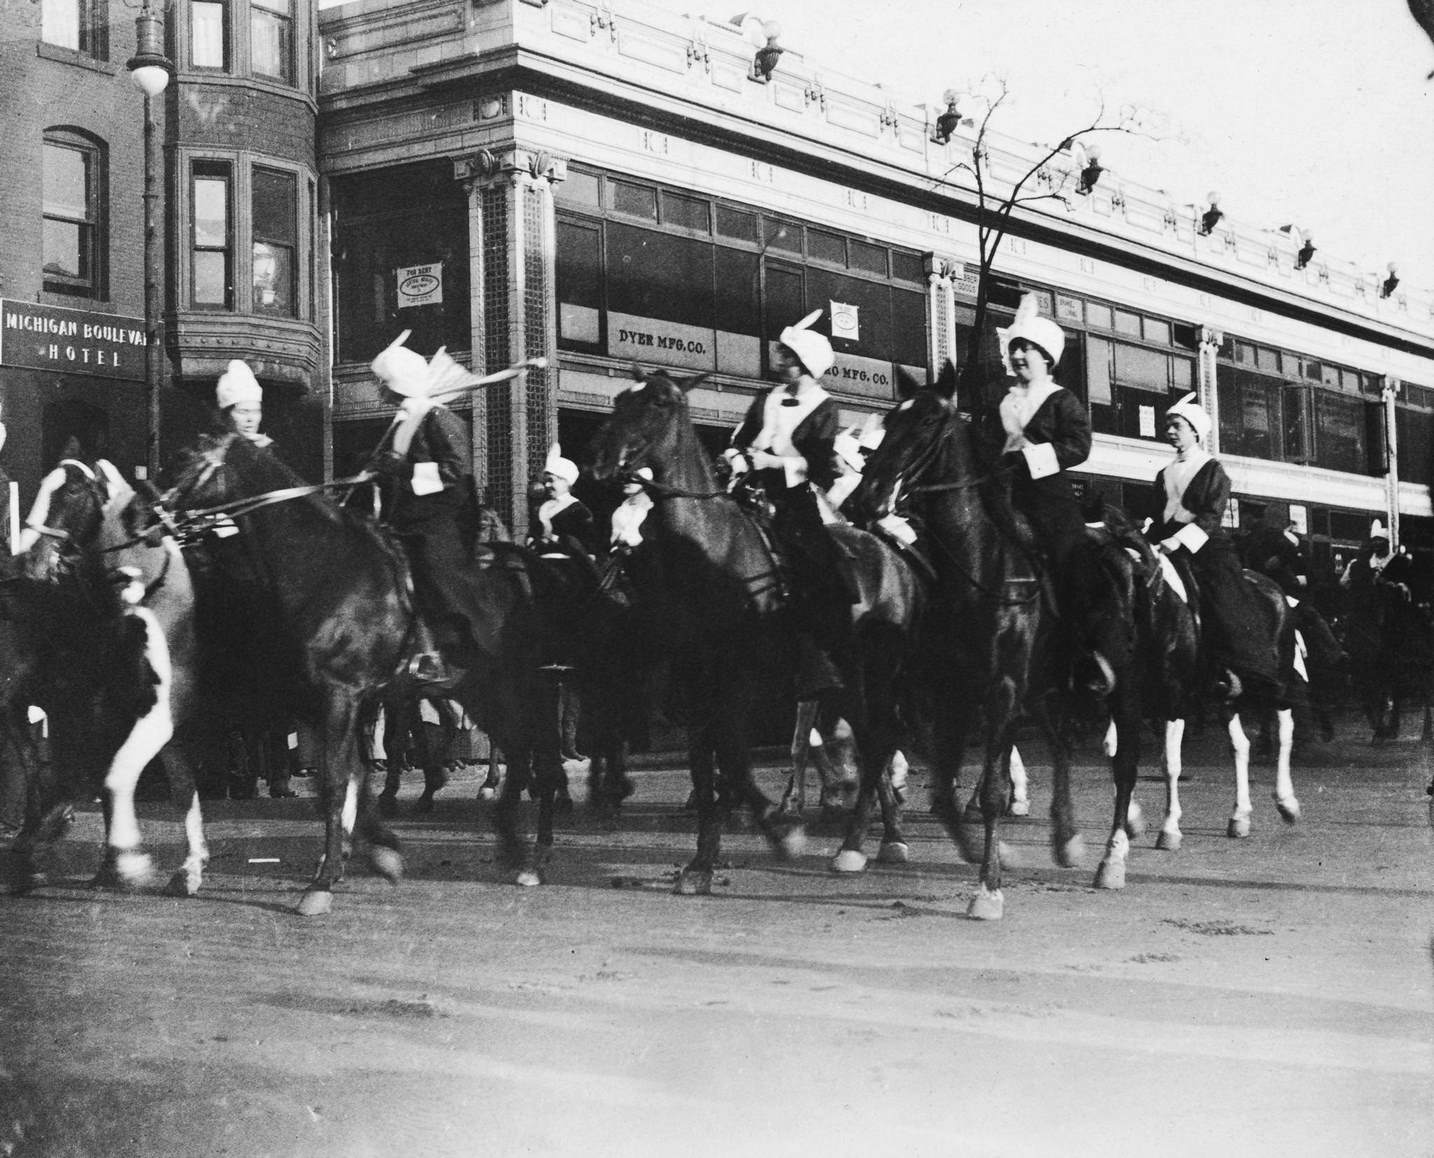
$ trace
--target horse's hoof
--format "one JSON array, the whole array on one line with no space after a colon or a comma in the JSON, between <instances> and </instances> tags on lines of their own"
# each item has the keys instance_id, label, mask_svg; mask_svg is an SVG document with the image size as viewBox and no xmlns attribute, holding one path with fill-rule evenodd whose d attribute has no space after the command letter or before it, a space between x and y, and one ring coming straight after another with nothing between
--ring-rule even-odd
<instances>
[{"instance_id":1,"label":"horse's hoof","mask_svg":"<svg viewBox=\"0 0 1434 1158\"><path fill-rule=\"evenodd\" d=\"M196 896L200 890L201 879L198 873L191 873L185 869L180 869L173 874L165 886L164 895L179 898L187 898Z\"/></svg>"},{"instance_id":2,"label":"horse's hoof","mask_svg":"<svg viewBox=\"0 0 1434 1158\"><path fill-rule=\"evenodd\" d=\"M540 886L543 882L539 873L535 868L526 867L516 871L513 878L513 884L518 887L529 888Z\"/></svg>"},{"instance_id":3,"label":"horse's hoof","mask_svg":"<svg viewBox=\"0 0 1434 1158\"><path fill-rule=\"evenodd\" d=\"M693 871L684 869L678 874L673 891L675 895L686 896L703 896L710 895L712 891L712 872L705 872Z\"/></svg>"},{"instance_id":4,"label":"horse's hoof","mask_svg":"<svg viewBox=\"0 0 1434 1158\"><path fill-rule=\"evenodd\" d=\"M908 844L901 841L892 841L883 843L880 847L877 857L878 862L884 864L904 864L909 862L910 852Z\"/></svg>"},{"instance_id":5,"label":"horse's hoof","mask_svg":"<svg viewBox=\"0 0 1434 1158\"><path fill-rule=\"evenodd\" d=\"M397 849L381 846L374 846L369 853L370 865L376 873L391 883L396 884L403 878L403 856Z\"/></svg>"},{"instance_id":6,"label":"horse's hoof","mask_svg":"<svg viewBox=\"0 0 1434 1158\"><path fill-rule=\"evenodd\" d=\"M780 860L787 861L796 860L802 856L806 847L806 835L804 825L798 824L778 826L769 832L769 838L776 854Z\"/></svg>"},{"instance_id":7,"label":"horse's hoof","mask_svg":"<svg viewBox=\"0 0 1434 1158\"><path fill-rule=\"evenodd\" d=\"M394 818L399 812L396 794L385 792L379 795L376 806L379 815L384 818Z\"/></svg>"},{"instance_id":8,"label":"horse's hoof","mask_svg":"<svg viewBox=\"0 0 1434 1158\"><path fill-rule=\"evenodd\" d=\"M306 890L294 910L297 915L310 917L327 915L332 910L333 895L331 890L310 888Z\"/></svg>"},{"instance_id":9,"label":"horse's hoof","mask_svg":"<svg viewBox=\"0 0 1434 1158\"><path fill-rule=\"evenodd\" d=\"M1157 850L1178 851L1181 846L1183 835L1179 830L1163 830L1159 833L1155 846Z\"/></svg>"},{"instance_id":10,"label":"horse's hoof","mask_svg":"<svg viewBox=\"0 0 1434 1158\"><path fill-rule=\"evenodd\" d=\"M1085 855L1084 837L1078 834L1060 843L1053 844L1053 858L1056 864L1066 868L1077 867L1083 862Z\"/></svg>"},{"instance_id":11,"label":"horse's hoof","mask_svg":"<svg viewBox=\"0 0 1434 1158\"><path fill-rule=\"evenodd\" d=\"M1012 817L1025 817L1029 815L1030 807L1028 800L1012 800L1007 811L1008 815Z\"/></svg>"},{"instance_id":12,"label":"horse's hoof","mask_svg":"<svg viewBox=\"0 0 1434 1158\"><path fill-rule=\"evenodd\" d=\"M967 917L974 920L1002 920L1004 909L1004 899L1000 890L991 891L982 883L968 906Z\"/></svg>"},{"instance_id":13,"label":"horse's hoof","mask_svg":"<svg viewBox=\"0 0 1434 1158\"><path fill-rule=\"evenodd\" d=\"M1138 803L1132 800L1129 805L1124 828L1126 835L1133 839L1143 836L1147 829L1143 810Z\"/></svg>"},{"instance_id":14,"label":"horse's hoof","mask_svg":"<svg viewBox=\"0 0 1434 1158\"><path fill-rule=\"evenodd\" d=\"M492 802L496 797L496 792L495 788L485 783L479 790L477 797L478 801Z\"/></svg>"},{"instance_id":15,"label":"horse's hoof","mask_svg":"<svg viewBox=\"0 0 1434 1158\"><path fill-rule=\"evenodd\" d=\"M1124 863L1120 861L1103 860L1098 867L1094 881L1094 887L1100 889L1124 889L1126 881L1126 868Z\"/></svg>"},{"instance_id":16,"label":"horse's hoof","mask_svg":"<svg viewBox=\"0 0 1434 1158\"><path fill-rule=\"evenodd\" d=\"M148 854L130 851L110 853L91 882L92 887L112 889L123 891L134 891L148 887L154 882L155 870L153 860Z\"/></svg>"},{"instance_id":17,"label":"horse's hoof","mask_svg":"<svg viewBox=\"0 0 1434 1158\"><path fill-rule=\"evenodd\" d=\"M1233 814L1229 820L1227 828L1227 838L1242 839L1248 837L1251 830L1251 825L1249 812Z\"/></svg>"},{"instance_id":18,"label":"horse's hoof","mask_svg":"<svg viewBox=\"0 0 1434 1158\"><path fill-rule=\"evenodd\" d=\"M1295 797L1281 798L1275 795L1274 799L1281 819L1288 824L1294 824L1299 820L1301 812L1299 803Z\"/></svg>"},{"instance_id":19,"label":"horse's hoof","mask_svg":"<svg viewBox=\"0 0 1434 1158\"><path fill-rule=\"evenodd\" d=\"M859 850L849 849L842 849L832 860L830 865L831 871L840 874L858 874L864 872L868 863L868 856Z\"/></svg>"}]
</instances>

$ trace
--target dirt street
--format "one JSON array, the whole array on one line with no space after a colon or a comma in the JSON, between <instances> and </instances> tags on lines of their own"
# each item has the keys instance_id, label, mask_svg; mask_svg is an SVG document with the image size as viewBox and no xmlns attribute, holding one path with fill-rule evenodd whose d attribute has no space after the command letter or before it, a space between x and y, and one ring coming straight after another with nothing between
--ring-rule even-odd
<instances>
[{"instance_id":1,"label":"dirt street","mask_svg":"<svg viewBox=\"0 0 1434 1158\"><path fill-rule=\"evenodd\" d=\"M1008 875L1005 920L981 924L963 916L976 882L927 813L924 777L912 774L909 865L845 879L826 869L837 836L818 830L800 862L778 865L749 830L730 833L717 896L695 899L670 895L671 874L693 847L681 773L647 769L621 822L579 817L561 832L546 887L523 891L498 882L487 821L468 775L443 792L434 815L399 819L409 875L399 888L355 872L327 918L304 920L289 913L319 847L311 800L218 802L209 806L212 870L200 900L97 894L82 885L98 862L99 813L91 808L68 835L53 883L27 899L0 899L0 1154L26 1156L428 1156L432 1155L735 1156L1202 1156L1434 1156L1434 1003L1431 999L1431 844L1425 759L1413 741L1374 750L1351 737L1310 753L1295 768L1304 819L1287 828L1269 798L1272 769L1257 767L1255 832L1243 842L1225 838L1233 782L1208 739L1183 790L1185 845L1177 854L1153 850L1164 786L1146 778L1139 789L1153 831L1138 840L1123 893L1090 888L1109 807L1109 776L1092 761L1077 770L1077 803L1089 850L1084 868L1055 869L1046 851L1045 783L1033 752L1033 816L1007 827L1024 865ZM145 804L141 816L167 871L180 861L181 829L165 804Z\"/></svg>"}]
</instances>

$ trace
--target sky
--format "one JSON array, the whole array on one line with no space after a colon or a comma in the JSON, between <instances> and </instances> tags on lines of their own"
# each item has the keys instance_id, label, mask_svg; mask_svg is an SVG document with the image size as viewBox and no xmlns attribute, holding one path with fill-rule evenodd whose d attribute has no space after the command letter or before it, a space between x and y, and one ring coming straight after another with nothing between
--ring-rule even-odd
<instances>
[{"instance_id":1,"label":"sky","mask_svg":"<svg viewBox=\"0 0 1434 1158\"><path fill-rule=\"evenodd\" d=\"M1168 192L1176 205L1204 204L1213 190L1230 219L1258 229L1294 224L1314 239L1323 260L1350 262L1380 277L1393 260L1407 286L1434 291L1434 80L1434 46L1411 17L1406 0L905 0L901 4L830 0L733 0L641 0L646 6L725 21L745 11L781 24L783 48L801 53L809 64L884 85L899 103L938 102L945 89L969 87L990 74L1006 80L1010 94L994 127L1020 139L1050 144L1091 121L1102 103L1111 114L1130 103L1164 124L1158 139L1103 134L1102 162L1113 175Z\"/></svg>"},{"instance_id":2,"label":"sky","mask_svg":"<svg viewBox=\"0 0 1434 1158\"><path fill-rule=\"evenodd\" d=\"M1090 122L1102 103L1111 114L1129 102L1164 122L1159 140L1102 134L1102 162L1111 173L1168 192L1175 204L1204 203L1213 190L1230 218L1253 227L1301 226L1329 260L1341 259L1380 274L1395 260L1406 284L1434 290L1434 80L1434 46L1410 15L1406 0L909 0L899 5L837 0L752 0L754 14L782 25L782 45L818 65L884 85L898 101L938 102L944 89L968 87L988 74L1005 79L1010 95L993 126L1018 138L1047 144ZM646 0L659 8L728 20L742 9L702 7L702 0Z\"/></svg>"}]
</instances>

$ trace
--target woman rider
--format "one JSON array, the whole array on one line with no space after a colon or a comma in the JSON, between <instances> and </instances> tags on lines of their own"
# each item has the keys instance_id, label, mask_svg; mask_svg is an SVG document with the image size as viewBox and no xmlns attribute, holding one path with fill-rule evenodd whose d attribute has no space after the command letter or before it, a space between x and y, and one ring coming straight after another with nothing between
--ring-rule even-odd
<instances>
[{"instance_id":1,"label":"woman rider","mask_svg":"<svg viewBox=\"0 0 1434 1158\"><path fill-rule=\"evenodd\" d=\"M1214 669L1217 693L1234 699L1243 690L1272 694L1279 689L1277 645L1270 635L1258 592L1243 576L1238 553L1222 522L1232 494L1230 479L1220 462L1203 447L1213 423L1192 392L1166 411L1165 438L1176 450L1176 460L1157 474L1153 498L1157 515L1151 537L1163 552L1182 552L1201 589L1202 645L1207 663Z\"/></svg>"}]
</instances>

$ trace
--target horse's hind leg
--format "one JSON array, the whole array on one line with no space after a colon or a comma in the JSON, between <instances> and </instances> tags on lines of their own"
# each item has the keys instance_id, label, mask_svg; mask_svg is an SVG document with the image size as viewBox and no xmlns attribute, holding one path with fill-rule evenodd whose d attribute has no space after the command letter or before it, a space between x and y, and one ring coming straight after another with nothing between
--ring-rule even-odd
<instances>
[{"instance_id":1,"label":"horse's hind leg","mask_svg":"<svg viewBox=\"0 0 1434 1158\"><path fill-rule=\"evenodd\" d=\"M359 807L360 765L357 756L357 704L354 696L336 690L330 694L324 717L324 752L321 764L321 801L325 822L325 844L314 876L294 910L301 916L323 915L331 911L333 887L343 876L347 836L353 829Z\"/></svg>"},{"instance_id":2,"label":"horse's hind leg","mask_svg":"<svg viewBox=\"0 0 1434 1158\"><path fill-rule=\"evenodd\" d=\"M1115 889L1124 888L1130 844L1131 813L1140 751L1140 732L1141 722L1137 705L1132 702L1129 673L1124 673L1117 682L1114 721L1118 733L1112 764L1115 787L1115 804L1112 826L1105 854L1097 869L1094 883L1096 888Z\"/></svg>"},{"instance_id":3,"label":"horse's hind leg","mask_svg":"<svg viewBox=\"0 0 1434 1158\"><path fill-rule=\"evenodd\" d=\"M711 894L713 870L720 847L721 823L716 800L715 772L712 749L706 725L689 727L688 748L689 764L697 812L698 831L697 846L694 857L678 874L674 888L676 894L688 896Z\"/></svg>"},{"instance_id":4,"label":"horse's hind leg","mask_svg":"<svg viewBox=\"0 0 1434 1158\"><path fill-rule=\"evenodd\" d=\"M818 716L819 701L812 698L798 701L790 752L792 770L780 807L783 814L800 817L805 809L807 771L812 755L811 735Z\"/></svg>"},{"instance_id":5,"label":"horse's hind leg","mask_svg":"<svg viewBox=\"0 0 1434 1158\"><path fill-rule=\"evenodd\" d=\"M209 860L209 851L205 837L199 794L196 789L189 744L178 737L169 745L163 758L170 785L171 801L183 812L187 851L184 863L171 877L166 887L166 894L173 896L196 896L202 885L203 874Z\"/></svg>"}]
</instances>

